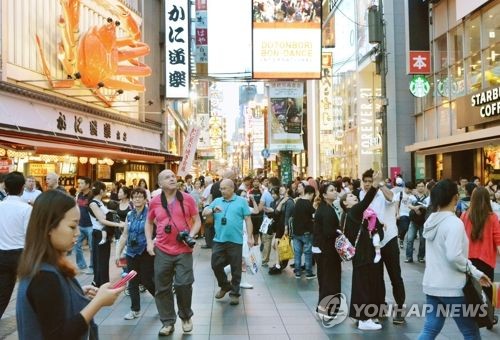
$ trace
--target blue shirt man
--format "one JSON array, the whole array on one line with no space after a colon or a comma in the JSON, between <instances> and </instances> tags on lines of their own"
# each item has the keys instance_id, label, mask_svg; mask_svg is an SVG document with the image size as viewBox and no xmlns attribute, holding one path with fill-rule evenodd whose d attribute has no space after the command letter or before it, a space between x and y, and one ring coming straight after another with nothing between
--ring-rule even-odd
<instances>
[{"instance_id":1,"label":"blue shirt man","mask_svg":"<svg viewBox=\"0 0 500 340\"><path fill-rule=\"evenodd\" d=\"M215 236L213 242L211 264L215 275L217 279L220 290L215 296L216 299L222 299L229 291L231 300L229 304L234 305L239 304L239 294L241 278L242 262L243 222L245 221L248 235L252 235L253 228L250 216L251 213L248 204L246 200L234 194L234 184L232 180L228 179L224 179L220 185L220 190L223 196L216 199L208 206L203 211L203 216L214 215ZM223 268L229 264L231 268L231 282L229 282ZM253 245L253 241L248 241L249 247Z\"/></svg>"}]
</instances>

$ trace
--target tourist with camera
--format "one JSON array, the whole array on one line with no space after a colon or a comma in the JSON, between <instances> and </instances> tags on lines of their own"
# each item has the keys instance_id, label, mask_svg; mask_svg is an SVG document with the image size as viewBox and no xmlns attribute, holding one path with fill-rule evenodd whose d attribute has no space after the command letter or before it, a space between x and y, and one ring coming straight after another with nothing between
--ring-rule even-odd
<instances>
[{"instance_id":1,"label":"tourist with camera","mask_svg":"<svg viewBox=\"0 0 500 340\"><path fill-rule=\"evenodd\" d=\"M139 284L142 284L149 292L153 296L155 295L154 274L154 257L147 252L147 244L145 232L145 226L148 209L146 205L147 201L147 192L142 187L137 187L131 191L131 196L135 208L128 212L125 222L125 226L115 249L115 262L119 267L121 255L126 245L125 255L128 271L134 270L139 274L130 281L128 286L131 302L131 310L124 317L125 320L132 320L141 316L140 299Z\"/></svg>"},{"instance_id":2,"label":"tourist with camera","mask_svg":"<svg viewBox=\"0 0 500 340\"><path fill-rule=\"evenodd\" d=\"M193 312L191 308L192 292L192 285L194 281L193 268L193 259L192 254L195 243L193 236L197 234L201 225L201 221L195 201L189 194L178 191L176 175L172 170L162 170L158 176L158 184L162 190L160 195L155 196L150 202L145 229L148 253L154 257L154 274L156 291L155 299L160 318L163 325L159 332L160 337L173 334L176 317L172 287L174 281L178 310L178 314L182 321L183 332L189 332L193 329L192 319ZM153 235L153 222L156 226L156 239Z\"/></svg>"},{"instance_id":3,"label":"tourist with camera","mask_svg":"<svg viewBox=\"0 0 500 340\"><path fill-rule=\"evenodd\" d=\"M204 209L202 214L204 217L213 215L214 219L215 232L215 236L213 240L211 265L217 280L220 288L219 292L215 296L216 299L221 299L229 292L231 305L238 305L239 301L242 266L243 222L245 221L249 237L247 241L250 249L253 245L253 241L251 238L253 228L251 218L251 212L247 200L235 194L233 181L229 179L221 180L220 189L222 197L217 198L208 206ZM229 282L223 268L228 265L231 267L231 282Z\"/></svg>"}]
</instances>

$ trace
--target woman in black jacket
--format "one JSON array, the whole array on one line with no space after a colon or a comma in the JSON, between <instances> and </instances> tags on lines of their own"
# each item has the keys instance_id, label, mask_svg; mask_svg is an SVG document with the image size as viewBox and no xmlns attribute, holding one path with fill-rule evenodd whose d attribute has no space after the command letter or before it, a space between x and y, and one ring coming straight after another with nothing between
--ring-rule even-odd
<instances>
[{"instance_id":1,"label":"woman in black jacket","mask_svg":"<svg viewBox=\"0 0 500 340\"><path fill-rule=\"evenodd\" d=\"M341 260L334 246L337 235L336 229L340 229L337 215L333 206L333 202L337 197L337 191L333 183L322 184L319 193L321 201L315 214L315 219L313 233L313 251L317 266L317 273L319 289L317 312L326 314L331 316L335 311L328 310L330 300L335 295L341 293Z\"/></svg>"},{"instance_id":2,"label":"woman in black jacket","mask_svg":"<svg viewBox=\"0 0 500 340\"><path fill-rule=\"evenodd\" d=\"M351 193L346 194L341 197L340 203L344 213L341 219L341 223L344 233L351 243L357 249L352 261L353 266L352 283L349 317L359 320L358 328L362 330L377 330L383 327L372 320L373 306L378 306L378 312L380 310L385 298L383 292L384 283L382 262L374 263L375 251L367 226L368 222L363 219L363 214L370 204L376 195L381 178L377 179L374 178L372 187L368 191L361 203L356 196ZM382 227L379 225L380 234L380 239L383 239Z\"/></svg>"}]
</instances>

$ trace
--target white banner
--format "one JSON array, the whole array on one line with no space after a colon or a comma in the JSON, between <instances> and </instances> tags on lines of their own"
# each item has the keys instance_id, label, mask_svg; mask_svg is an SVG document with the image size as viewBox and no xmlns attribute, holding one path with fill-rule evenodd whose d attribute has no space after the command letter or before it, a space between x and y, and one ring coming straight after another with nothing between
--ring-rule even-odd
<instances>
[{"instance_id":1,"label":"white banner","mask_svg":"<svg viewBox=\"0 0 500 340\"><path fill-rule=\"evenodd\" d=\"M166 28L165 32L166 36L166 58L167 62L166 71L166 98L189 98L190 90L190 53L189 44L190 40L189 31L189 15L190 2L187 0L170 0L166 2Z\"/></svg>"},{"instance_id":2,"label":"white banner","mask_svg":"<svg viewBox=\"0 0 500 340\"><path fill-rule=\"evenodd\" d=\"M196 151L199 137L201 130L198 126L190 126L188 133L185 140L183 157L181 162L179 166L179 170L177 175L183 177L189 173L191 169Z\"/></svg>"}]
</instances>

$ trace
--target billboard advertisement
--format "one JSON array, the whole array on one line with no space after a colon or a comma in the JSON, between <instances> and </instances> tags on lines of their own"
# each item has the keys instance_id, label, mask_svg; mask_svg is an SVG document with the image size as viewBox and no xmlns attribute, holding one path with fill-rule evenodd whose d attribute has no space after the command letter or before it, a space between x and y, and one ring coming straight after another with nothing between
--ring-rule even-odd
<instances>
[{"instance_id":1,"label":"billboard advertisement","mask_svg":"<svg viewBox=\"0 0 500 340\"><path fill-rule=\"evenodd\" d=\"M277 4L272 0L253 0L252 17L253 30L252 39L253 55L252 62L253 66L252 75L254 79L320 79L321 72L321 0L299 2L283 1Z\"/></svg>"},{"instance_id":2,"label":"billboard advertisement","mask_svg":"<svg viewBox=\"0 0 500 340\"><path fill-rule=\"evenodd\" d=\"M301 82L274 82L269 84L269 101L270 113L268 116L268 122L270 129L269 148L271 152L286 151L299 151L303 150L302 130L302 125L304 112L303 110L304 84Z\"/></svg>"}]
</instances>

